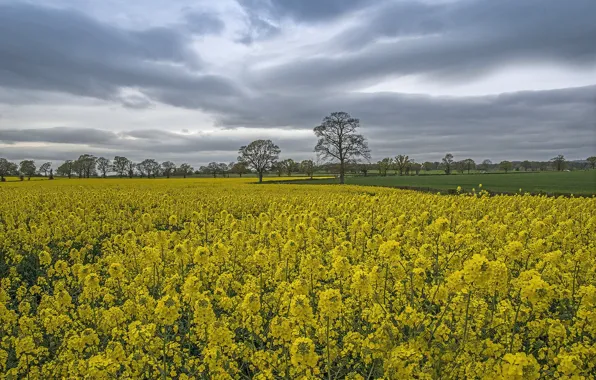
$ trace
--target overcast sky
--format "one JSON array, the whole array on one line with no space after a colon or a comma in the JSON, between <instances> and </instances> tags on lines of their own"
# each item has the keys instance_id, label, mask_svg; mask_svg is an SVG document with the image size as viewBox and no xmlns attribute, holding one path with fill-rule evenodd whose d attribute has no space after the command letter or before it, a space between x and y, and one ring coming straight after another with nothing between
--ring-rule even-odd
<instances>
[{"instance_id":1,"label":"overcast sky","mask_svg":"<svg viewBox=\"0 0 596 380\"><path fill-rule=\"evenodd\" d=\"M150 158L201 165L213 161L235 161L239 147L259 138L271 139L282 148L282 158L315 159L313 128L331 111L346 111L361 120L361 131L368 139L375 160L404 153L418 160L438 161L448 151L457 159L546 160L560 153L571 159L581 159L596 153L596 0L329 0L46 0L42 1L0 0L0 158L60 161L86 153L112 158L119 154L135 160Z\"/></svg>"}]
</instances>

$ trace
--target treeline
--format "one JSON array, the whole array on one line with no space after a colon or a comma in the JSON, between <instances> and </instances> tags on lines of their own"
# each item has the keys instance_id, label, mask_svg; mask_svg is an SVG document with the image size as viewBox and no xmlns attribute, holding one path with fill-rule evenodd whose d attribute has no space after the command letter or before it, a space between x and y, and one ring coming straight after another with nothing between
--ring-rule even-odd
<instances>
[{"instance_id":1,"label":"treeline","mask_svg":"<svg viewBox=\"0 0 596 380\"><path fill-rule=\"evenodd\" d=\"M596 156L589 157L584 161L567 161L563 155L559 155L548 161L509 161L505 160L498 163L494 163L487 158L480 163L476 163L473 159L469 158L461 160L456 160L452 154L446 154L441 161L427 162L419 163L405 155L399 155L394 158L388 157L381 160L375 164L371 163L354 163L350 169L353 172L358 172L367 175L368 171L377 170L380 176L385 176L392 171L396 174L403 175L418 174L422 171L442 171L446 174L451 174L457 172L462 174L474 171L486 172L497 171L509 172L514 171L518 172L521 171L527 172L532 171L545 171L552 170L556 171L571 170L582 170L590 168L596 168Z\"/></svg>"},{"instance_id":2,"label":"treeline","mask_svg":"<svg viewBox=\"0 0 596 380\"><path fill-rule=\"evenodd\" d=\"M59 165L54 173L51 162L45 162L38 167L34 160L24 160L17 164L0 157L0 177L3 182L7 176L17 176L22 180L29 179L34 176L43 176L53 180L54 175L71 178L80 178L107 177L111 175L123 178L128 177L152 178L177 176L186 178L191 175L207 175L215 177L228 177L232 175L242 176L253 172L246 162L238 162L222 163L212 162L195 170L190 164L184 163L178 165L171 161L165 161L160 163L154 159L146 159L140 162L135 162L125 157L117 156L111 160L104 157L97 157L86 153L75 160L66 160ZM292 158L273 163L267 171L290 176L295 173L303 173L312 177L317 168L312 160L305 160L301 162L295 162Z\"/></svg>"},{"instance_id":3,"label":"treeline","mask_svg":"<svg viewBox=\"0 0 596 380\"><path fill-rule=\"evenodd\" d=\"M369 171L376 170L380 175L385 176L392 171L396 174L403 175L418 174L422 171L442 170L445 174L470 172L478 170L485 172L500 170L506 172L523 170L528 171L583 169L596 167L596 156L588 157L585 162L567 161L563 155L559 155L546 162L538 161L502 161L496 164L487 159L478 164L471 158L456 160L452 154L448 153L439 161L418 163L405 154L384 158L376 163L370 161L371 154L365 137L357 132L360 126L359 120L344 112L334 112L324 118L321 124L312 130L318 140L314 150L326 163L317 166L312 160L296 161L289 159L279 160L280 148L270 140L255 140L248 145L240 147L237 162L223 163L212 162L196 170L186 162L178 165L170 161L160 163L154 159L146 159L140 162L135 162L125 157L117 156L112 159L85 154L76 159L63 162L56 170L56 174L70 178L74 176L81 178L107 177L109 172L121 177L162 177L197 175L228 176L233 173L239 176L253 172L262 180L264 173L276 173L280 176L300 172L312 177L315 172L322 171L339 175L340 183L344 183L345 172L360 173L367 175ZM37 174L47 176L52 179L54 175L51 162L45 162L38 168L33 160L24 160L17 164L0 157L0 177L3 182L6 176L19 176L22 181Z\"/></svg>"}]
</instances>

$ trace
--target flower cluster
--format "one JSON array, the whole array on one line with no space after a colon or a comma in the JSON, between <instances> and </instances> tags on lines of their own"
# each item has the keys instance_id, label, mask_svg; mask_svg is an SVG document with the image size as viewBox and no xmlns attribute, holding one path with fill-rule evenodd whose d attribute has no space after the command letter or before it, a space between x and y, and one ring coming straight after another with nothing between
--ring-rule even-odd
<instances>
[{"instance_id":1,"label":"flower cluster","mask_svg":"<svg viewBox=\"0 0 596 380\"><path fill-rule=\"evenodd\" d=\"M437 195L390 189L282 184L254 185L247 179L146 181L117 179L18 183L0 187L0 258L0 373L7 378L178 378L351 378L587 379L596 377L596 198L552 198L524 195L489 197L486 193Z\"/></svg>"}]
</instances>

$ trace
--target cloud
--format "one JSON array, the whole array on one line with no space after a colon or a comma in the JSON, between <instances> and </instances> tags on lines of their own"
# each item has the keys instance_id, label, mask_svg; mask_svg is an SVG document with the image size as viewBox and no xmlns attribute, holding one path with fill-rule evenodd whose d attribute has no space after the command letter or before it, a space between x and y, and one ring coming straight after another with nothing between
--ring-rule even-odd
<instances>
[{"instance_id":1,"label":"cloud","mask_svg":"<svg viewBox=\"0 0 596 380\"><path fill-rule=\"evenodd\" d=\"M268 18L291 18L297 21L304 22L319 22L335 18L363 8L376 2L373 0L327 0L323 1L317 0L239 0L240 5L244 7L248 12L253 14L262 15Z\"/></svg>"},{"instance_id":2,"label":"cloud","mask_svg":"<svg viewBox=\"0 0 596 380\"><path fill-rule=\"evenodd\" d=\"M489 96L453 97L386 93L376 94L352 94L339 98L319 99L316 106L304 99L299 102L295 99L266 99L263 104L252 103L239 110L238 118L246 125L246 120L253 120L255 124L243 128L184 134L155 129L145 129L116 132L83 128L48 128L0 130L0 143L83 144L98 152L120 152L138 157L149 154L163 160L186 154L191 157L208 155L222 161L234 160L238 147L256 138L270 138L282 146L284 156L293 155L297 159L311 158L315 140L312 130L330 110L346 109L361 120L361 131L369 140L375 159L405 153L421 160L436 160L448 150L460 157L503 159L540 158L561 153L574 157L578 155L582 157L592 153L595 140L593 116L596 86L579 88L547 91L530 91ZM291 124L293 128L281 128L277 123L282 120ZM229 113L227 124L233 124L233 113ZM284 111L292 103L293 114ZM267 104L269 112L262 112Z\"/></svg>"},{"instance_id":3,"label":"cloud","mask_svg":"<svg viewBox=\"0 0 596 380\"><path fill-rule=\"evenodd\" d=\"M282 145L283 155L297 159L312 158L315 139L311 130L330 112L344 110L361 119L363 133L368 137L375 159L404 152L419 159L436 160L447 151L477 159L547 158L558 153L581 157L592 154L596 143L595 124L596 79L579 75L596 71L596 24L592 21L596 6L593 0L501 0L400 1L380 0L229 0L216 3L181 0L160 19L160 10L168 1L133 2L122 13L107 17L106 6L97 16L98 2L85 7L75 0L52 0L53 8L18 1L0 3L0 151L10 157L32 157L38 159L66 159L87 152L99 155L127 155L137 160L150 156L160 160L190 161L195 165L210 161L235 160L238 147L258 138L270 138ZM476 96L458 96L456 88L470 83L482 87L483 79L494 73L510 78L490 88L481 88ZM549 73L579 73L572 84L564 78L549 83ZM399 88L406 80L427 85L424 90ZM521 89L535 90L538 80L541 88L570 87L543 91L517 91ZM432 86L451 96L433 95ZM375 91L375 86L394 83L383 87L387 92ZM540 66L540 75L530 71Z\"/></svg>"},{"instance_id":4,"label":"cloud","mask_svg":"<svg viewBox=\"0 0 596 380\"><path fill-rule=\"evenodd\" d=\"M213 13L204 12L204 11L189 10L185 14L185 20L187 28L193 33L201 35L214 34L219 34L225 29L225 24L219 16Z\"/></svg>"},{"instance_id":5,"label":"cloud","mask_svg":"<svg viewBox=\"0 0 596 380\"><path fill-rule=\"evenodd\" d=\"M121 100L117 95L121 87L137 87L142 92L151 92L158 96L161 92L176 91L191 91L197 96L204 94L213 97L234 95L239 91L238 86L225 76L198 72L203 66L203 62L189 46L190 38L175 30L163 27L140 30L128 30L104 24L76 11L51 8L45 8L19 3L0 5L0 86L7 88L53 91L103 99Z\"/></svg>"},{"instance_id":6,"label":"cloud","mask_svg":"<svg viewBox=\"0 0 596 380\"><path fill-rule=\"evenodd\" d=\"M575 68L593 68L596 64L596 24L593 19L596 9L596 2L589 0L574 0L562 2L557 0L498 1L486 0L463 0L444 3L400 2L388 2L369 11L368 16L323 44L320 49L329 53L295 59L254 73L257 80L275 88L300 88L305 90L317 87L340 90L369 85L391 77L418 75L446 83L466 81L503 67L530 62L538 63L546 61Z\"/></svg>"}]
</instances>

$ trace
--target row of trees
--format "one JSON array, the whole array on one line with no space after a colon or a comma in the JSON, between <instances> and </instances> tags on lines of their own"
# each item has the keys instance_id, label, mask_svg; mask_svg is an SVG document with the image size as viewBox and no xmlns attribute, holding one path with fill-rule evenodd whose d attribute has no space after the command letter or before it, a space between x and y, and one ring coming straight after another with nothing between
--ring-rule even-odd
<instances>
[{"instance_id":1,"label":"row of trees","mask_svg":"<svg viewBox=\"0 0 596 380\"><path fill-rule=\"evenodd\" d=\"M500 170L505 172L516 171L542 171L551 169L561 171L574 163L566 161L564 155L559 155L547 162L533 161L512 162L507 160L495 163L487 159L478 165L473 159L469 158L462 160L456 161L451 153L447 153L441 162L433 162L427 161L422 163L418 163L406 155L399 155L394 158L389 157L381 160L374 164L363 164L359 171L365 174L370 170L377 170L381 176L386 176L392 169L396 175L418 174L422 170L426 171L441 170L448 174L455 172L464 173L469 173L474 170L478 170L486 172L493 170ZM594 169L596 166L596 156L587 158L588 165ZM584 164L575 165L578 169L585 168Z\"/></svg>"},{"instance_id":2,"label":"row of trees","mask_svg":"<svg viewBox=\"0 0 596 380\"><path fill-rule=\"evenodd\" d=\"M246 146L240 147L237 162L225 163L212 162L195 171L187 162L178 166L169 160L161 163L153 159L146 159L137 163L125 157L117 156L112 160L87 154L81 155L77 160L67 160L58 167L56 173L61 176L87 178L100 175L104 177L113 172L122 177L150 177L179 175L185 177L191 174L203 174L228 176L232 173L241 175L254 171L262 182L264 173L273 171L280 175L301 172L312 177L316 170L335 168L339 174L340 182L344 183L346 171L351 169L367 174L370 169L377 169L384 177L391 170L400 175L417 174L422 170L443 170L447 175L456 171L463 173L478 169L488 171L496 167L506 172L516 169L533 170L545 170L547 163L524 161L515 165L509 161L503 161L495 165L489 160L485 160L479 165L471 158L455 161L454 156L448 152L440 162L429 162L417 163L406 155L399 155L382 159L375 164L370 163L370 150L364 136L357 133L360 126L359 120L344 112L334 112L324 118L321 124L313 129L318 140L314 150L320 158L327 163L318 166L311 160L305 160L299 163L291 159L279 160L280 148L270 140L257 140ZM36 171L41 174L53 176L50 161L42 164L38 171L33 160L24 160L18 165L0 157L0 175L3 181L6 175L20 175L21 179L35 175ZM565 170L567 162L562 154L549 161L557 171ZM596 155L586 159L592 168L596 168Z\"/></svg>"}]
</instances>

